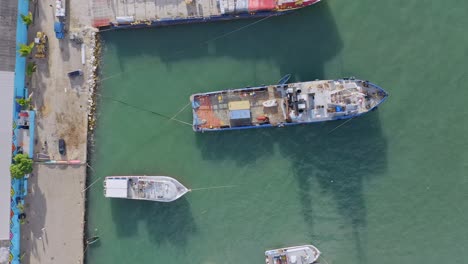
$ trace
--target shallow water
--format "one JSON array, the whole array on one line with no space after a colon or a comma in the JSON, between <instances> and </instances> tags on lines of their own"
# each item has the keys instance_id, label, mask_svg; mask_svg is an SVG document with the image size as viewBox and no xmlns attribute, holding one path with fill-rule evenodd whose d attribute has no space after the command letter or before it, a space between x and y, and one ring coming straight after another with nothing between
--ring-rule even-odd
<instances>
[{"instance_id":1,"label":"shallow water","mask_svg":"<svg viewBox=\"0 0 468 264\"><path fill-rule=\"evenodd\" d=\"M195 191L171 204L105 199L99 182L89 189L88 233L100 235L101 241L87 249L87 263L263 263L263 250L312 242L324 253L322 263L426 263L464 263L468 255L465 246L468 242L467 210L468 127L466 101L468 97L468 67L466 1L345 1L330 0L286 16L270 18L224 37L217 37L255 22L251 20L139 30L106 32L103 68L103 81L98 124L92 165L95 171L89 182L108 175L126 175L137 174L174 176L190 188L226 186L232 187ZM287 73L292 73L295 81L355 76L375 82L390 92L390 98L377 110L345 124L331 133L342 121L288 128L196 134L186 125L165 119L142 109L172 116L185 106L191 93L274 83ZM176 118L191 123L191 111L187 109ZM135 107L115 102L119 99Z\"/></svg>"}]
</instances>

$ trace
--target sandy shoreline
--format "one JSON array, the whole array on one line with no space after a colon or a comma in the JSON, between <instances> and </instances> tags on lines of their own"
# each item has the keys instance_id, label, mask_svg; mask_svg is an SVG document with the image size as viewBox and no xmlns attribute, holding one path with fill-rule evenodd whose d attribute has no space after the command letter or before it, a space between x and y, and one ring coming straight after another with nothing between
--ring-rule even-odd
<instances>
[{"instance_id":1,"label":"sandy shoreline","mask_svg":"<svg viewBox=\"0 0 468 264\"><path fill-rule=\"evenodd\" d=\"M32 42L37 32L42 30L48 37L48 53L45 59L35 59L33 53L27 60L36 62L37 70L27 84L32 97L32 105L37 112L35 146L35 157L47 157L52 160L80 160L83 165L48 165L36 162L33 175L29 180L28 195L25 200L26 221L21 230L21 245L22 263L84 263L85 211L85 196L88 142L92 142L92 135L87 132L93 130L95 105L94 94L97 81L96 77L99 48L96 29L91 27L91 1L74 1L72 6L67 6L66 31L65 38L60 40L55 37L54 26L56 19L53 5L55 1L31 1L30 10L33 14L34 22L28 29L28 41ZM61 155L58 151L58 139L64 139L66 143L66 155ZM82 70L83 76L68 78L67 73L76 70ZM70 40L71 35L77 36L82 42ZM82 62L82 48L86 57L84 64Z\"/></svg>"}]
</instances>

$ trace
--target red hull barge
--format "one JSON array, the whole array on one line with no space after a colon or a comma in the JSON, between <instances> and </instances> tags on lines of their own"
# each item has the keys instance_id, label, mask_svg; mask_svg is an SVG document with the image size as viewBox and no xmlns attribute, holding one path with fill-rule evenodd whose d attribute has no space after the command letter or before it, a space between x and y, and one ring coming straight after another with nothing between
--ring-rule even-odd
<instances>
[{"instance_id":1,"label":"red hull barge","mask_svg":"<svg viewBox=\"0 0 468 264\"><path fill-rule=\"evenodd\" d=\"M120 2L116 4L119 0L94 0L93 8L94 26L100 29L118 29L133 28L152 27L185 24L200 23L248 18L257 18L283 15L297 9L306 7L320 2L322 0L310 0L306 1L300 0L184 0L186 1L174 0L156 1L154 5L138 4L127 5Z\"/></svg>"}]
</instances>

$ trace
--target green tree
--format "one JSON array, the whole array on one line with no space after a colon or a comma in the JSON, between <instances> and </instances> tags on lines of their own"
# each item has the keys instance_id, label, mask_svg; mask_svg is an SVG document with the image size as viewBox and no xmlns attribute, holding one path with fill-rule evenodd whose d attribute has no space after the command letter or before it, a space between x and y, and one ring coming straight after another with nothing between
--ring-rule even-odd
<instances>
[{"instance_id":1,"label":"green tree","mask_svg":"<svg viewBox=\"0 0 468 264\"><path fill-rule=\"evenodd\" d=\"M24 15L22 14L20 15L22 20L24 24L28 26L32 24L33 20L33 17L31 12L29 12L28 15Z\"/></svg>"},{"instance_id":2,"label":"green tree","mask_svg":"<svg viewBox=\"0 0 468 264\"><path fill-rule=\"evenodd\" d=\"M25 154L17 154L13 159L13 163L10 167L11 176L17 179L20 179L24 177L24 175L31 173L33 169L33 161Z\"/></svg>"},{"instance_id":3,"label":"green tree","mask_svg":"<svg viewBox=\"0 0 468 264\"><path fill-rule=\"evenodd\" d=\"M18 51L20 55L20 56L25 57L29 55L31 53L34 46L34 42L31 42L29 45L23 44L18 45L20 46L20 47Z\"/></svg>"},{"instance_id":4,"label":"green tree","mask_svg":"<svg viewBox=\"0 0 468 264\"><path fill-rule=\"evenodd\" d=\"M37 66L35 62L29 62L27 65L26 72L26 76L29 78L31 78L34 72L36 72Z\"/></svg>"},{"instance_id":5,"label":"green tree","mask_svg":"<svg viewBox=\"0 0 468 264\"><path fill-rule=\"evenodd\" d=\"M20 213L23 213L24 211L24 205L22 203L19 203L18 205L17 203L17 207Z\"/></svg>"},{"instance_id":6,"label":"green tree","mask_svg":"<svg viewBox=\"0 0 468 264\"><path fill-rule=\"evenodd\" d=\"M22 98L17 98L16 101L20 106L22 106L23 109L28 109L30 105L31 101L31 98L26 98L28 99Z\"/></svg>"}]
</instances>

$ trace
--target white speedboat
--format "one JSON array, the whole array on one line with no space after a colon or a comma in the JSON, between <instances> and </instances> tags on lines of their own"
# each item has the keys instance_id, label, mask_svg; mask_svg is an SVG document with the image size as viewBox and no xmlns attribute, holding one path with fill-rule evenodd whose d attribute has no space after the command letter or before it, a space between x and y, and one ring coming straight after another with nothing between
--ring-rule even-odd
<instances>
[{"instance_id":1,"label":"white speedboat","mask_svg":"<svg viewBox=\"0 0 468 264\"><path fill-rule=\"evenodd\" d=\"M277 249L269 250L265 251L265 258L266 264L311 264L317 261L321 253L315 246L311 245L304 245L300 246L296 246Z\"/></svg>"},{"instance_id":2,"label":"white speedboat","mask_svg":"<svg viewBox=\"0 0 468 264\"><path fill-rule=\"evenodd\" d=\"M190 190L173 178L165 176L110 176L105 178L104 183L104 196L110 198L119 198L141 200L146 200L162 202L171 202L178 199Z\"/></svg>"}]
</instances>

